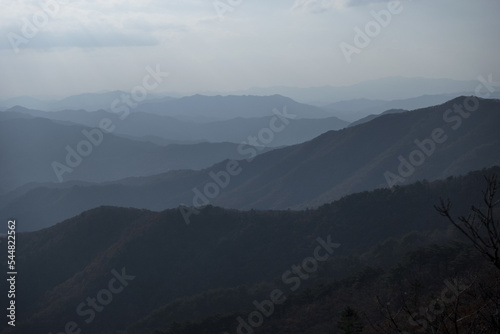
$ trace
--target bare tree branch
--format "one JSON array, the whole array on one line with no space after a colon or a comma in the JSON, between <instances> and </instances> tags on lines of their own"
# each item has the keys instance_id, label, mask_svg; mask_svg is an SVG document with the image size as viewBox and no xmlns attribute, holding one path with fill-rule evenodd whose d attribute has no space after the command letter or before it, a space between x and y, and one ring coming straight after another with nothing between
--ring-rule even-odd
<instances>
[{"instance_id":1,"label":"bare tree branch","mask_svg":"<svg viewBox=\"0 0 500 334\"><path fill-rule=\"evenodd\" d=\"M451 203L448 199L446 202L441 198L439 206L434 206L438 213L449 220L457 229L469 239L477 250L500 270L500 233L499 220L495 218L495 210L500 204L500 199L496 199L498 188L498 184L496 175L491 177L485 177L487 184L486 190L483 193L483 201L486 206L485 210L472 205L471 212L467 217L461 216L456 219L451 216Z\"/></svg>"}]
</instances>

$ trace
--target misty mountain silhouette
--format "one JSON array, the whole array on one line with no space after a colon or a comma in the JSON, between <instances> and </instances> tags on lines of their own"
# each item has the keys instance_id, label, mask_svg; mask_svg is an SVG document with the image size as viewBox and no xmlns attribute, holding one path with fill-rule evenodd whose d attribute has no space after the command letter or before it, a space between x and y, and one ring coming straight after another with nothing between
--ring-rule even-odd
<instances>
[{"instance_id":1,"label":"misty mountain silhouette","mask_svg":"<svg viewBox=\"0 0 500 334\"><path fill-rule=\"evenodd\" d=\"M26 223L22 226L27 230L40 229L99 205L109 205L161 210L184 204L189 206L210 204L237 209L297 209L317 206L356 192L395 185L406 184L420 180L434 180L500 164L500 135L496 125L500 123L500 101L480 99L478 109L465 118L455 112L456 106L464 105L467 97L461 97L438 106L403 113L384 115L367 123L338 131L330 131L308 142L261 154L251 161L239 160L237 164L241 172L227 180L228 160L201 171L175 171L148 177L125 179L100 185L74 186L63 188L39 187L9 198L0 209L0 217L17 216ZM244 158L253 157L250 150L245 152ZM439 142L431 143L437 131Z\"/></svg>"}]
</instances>

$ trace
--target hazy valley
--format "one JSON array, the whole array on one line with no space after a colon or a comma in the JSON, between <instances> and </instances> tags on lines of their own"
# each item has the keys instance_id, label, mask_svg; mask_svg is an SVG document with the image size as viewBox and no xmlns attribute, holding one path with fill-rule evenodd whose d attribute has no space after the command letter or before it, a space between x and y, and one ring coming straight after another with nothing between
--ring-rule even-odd
<instances>
[{"instance_id":1,"label":"hazy valley","mask_svg":"<svg viewBox=\"0 0 500 334\"><path fill-rule=\"evenodd\" d=\"M1 317L0 334L478 334L500 334L500 86L498 1L382 1L378 0L210 1L115 1L4 0L0 12L0 210Z\"/></svg>"}]
</instances>

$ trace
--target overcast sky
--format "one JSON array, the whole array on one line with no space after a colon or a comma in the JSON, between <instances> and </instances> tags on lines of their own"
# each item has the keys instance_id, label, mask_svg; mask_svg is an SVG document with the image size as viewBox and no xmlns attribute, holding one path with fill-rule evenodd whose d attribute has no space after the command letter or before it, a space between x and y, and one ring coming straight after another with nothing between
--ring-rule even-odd
<instances>
[{"instance_id":1,"label":"overcast sky","mask_svg":"<svg viewBox=\"0 0 500 334\"><path fill-rule=\"evenodd\" d=\"M392 16L390 23L374 36L368 46L359 49L359 53L352 54L348 64L339 45L344 42L354 46L355 27L364 28L373 18L371 13L389 8L387 1L357 0L112 0L62 1L0 0L0 98L25 95L59 97L79 93L122 89L127 91L142 82L147 66L155 67L158 63L162 70L171 73L156 92L230 91L252 87L346 85L366 80L392 76L464 79L474 79L479 75L493 74L495 79L500 76L500 37L500 0L417 0L401 2L402 11ZM39 4L51 4L44 11ZM38 24L37 32L30 28Z\"/></svg>"}]
</instances>

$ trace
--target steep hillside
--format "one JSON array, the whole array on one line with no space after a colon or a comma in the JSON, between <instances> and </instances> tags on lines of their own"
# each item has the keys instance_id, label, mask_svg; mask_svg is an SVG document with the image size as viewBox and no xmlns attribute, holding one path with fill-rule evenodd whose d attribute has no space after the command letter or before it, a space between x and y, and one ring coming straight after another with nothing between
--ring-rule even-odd
<instances>
[{"instance_id":1,"label":"steep hillside","mask_svg":"<svg viewBox=\"0 0 500 334\"><path fill-rule=\"evenodd\" d=\"M454 110L462 106L466 98L459 98L442 105L398 114L384 115L364 124L338 131L330 131L306 143L264 153L251 160L259 150L248 148L238 151L245 160L223 162L201 171L177 171L154 176L85 187L79 186L64 189L36 188L18 197L13 195L0 209L0 217L16 216L23 219L31 229L41 228L99 205L113 205L160 210L176 207L181 204L198 206L209 204L238 209L277 209L314 207L340 198L348 194L378 188L406 184L423 179L434 180L500 164L500 133L497 128L500 123L500 100L480 100L478 110L463 117Z\"/></svg>"},{"instance_id":2,"label":"steep hillside","mask_svg":"<svg viewBox=\"0 0 500 334\"><path fill-rule=\"evenodd\" d=\"M312 255L326 257L335 263L334 277L341 278L353 272L353 261L335 262L339 257L357 256L367 252L390 237L399 239L410 232L442 234L449 228L433 207L441 197L453 200L455 215L465 214L471 205L482 202L483 176L500 172L498 167L488 171L476 172L464 177L400 187L393 191L386 189L352 195L314 210L298 211L255 211L241 212L208 206L187 225L178 209L158 213L144 210L109 207L99 207L42 231L18 234L17 265L18 275L16 300L20 317L14 333L61 331L67 322L74 321L84 330L90 332L109 331L123 329L173 300L220 288L229 288L283 279L285 286L289 288L298 285L296 278L281 276L293 265ZM107 298L100 292L104 289L113 289L112 302L106 304L103 312L94 312L94 319L84 303L87 297ZM385 258L370 258L370 264L391 264L397 259L386 252ZM120 276L123 290L115 291L120 285L112 278ZM303 279L304 284L313 284L316 279ZM5 279L0 285L1 290L7 289ZM218 305L215 299L207 301Z\"/></svg>"}]
</instances>

